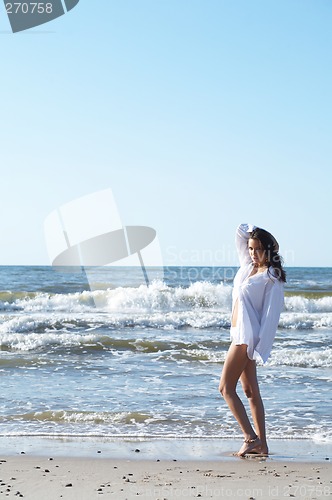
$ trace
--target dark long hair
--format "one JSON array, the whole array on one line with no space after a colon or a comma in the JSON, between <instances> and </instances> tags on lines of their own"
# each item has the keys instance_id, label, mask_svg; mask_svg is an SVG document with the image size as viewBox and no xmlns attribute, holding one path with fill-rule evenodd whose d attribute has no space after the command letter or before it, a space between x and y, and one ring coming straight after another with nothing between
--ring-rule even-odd
<instances>
[{"instance_id":1,"label":"dark long hair","mask_svg":"<svg viewBox=\"0 0 332 500\"><path fill-rule=\"evenodd\" d=\"M263 229L259 228L255 228L250 234L250 238L260 241L265 251L266 259L266 263L268 267L272 267L275 272L275 276L281 281L286 282L286 273L283 267L283 260L279 253L279 247L278 243L274 237L267 231Z\"/></svg>"}]
</instances>

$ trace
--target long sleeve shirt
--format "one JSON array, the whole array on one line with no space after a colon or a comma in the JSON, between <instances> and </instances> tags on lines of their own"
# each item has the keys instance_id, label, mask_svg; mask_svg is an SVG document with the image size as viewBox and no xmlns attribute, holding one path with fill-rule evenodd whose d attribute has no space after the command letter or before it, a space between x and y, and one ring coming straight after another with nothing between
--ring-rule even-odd
<instances>
[{"instance_id":1,"label":"long sleeve shirt","mask_svg":"<svg viewBox=\"0 0 332 500\"><path fill-rule=\"evenodd\" d=\"M235 276L232 300L233 298L233 313L236 302L237 304L237 319L236 328L232 328L231 333L233 341L237 344L248 344L247 352L250 359L261 360L265 363L270 354L284 302L284 289L283 282L277 278L274 268L271 267L263 272L257 273L250 276L253 269L253 264L249 254L248 245L248 241L250 237L250 233L254 230L255 226L248 224L242 224L238 226L236 233L236 245L240 263L240 268Z\"/></svg>"}]
</instances>

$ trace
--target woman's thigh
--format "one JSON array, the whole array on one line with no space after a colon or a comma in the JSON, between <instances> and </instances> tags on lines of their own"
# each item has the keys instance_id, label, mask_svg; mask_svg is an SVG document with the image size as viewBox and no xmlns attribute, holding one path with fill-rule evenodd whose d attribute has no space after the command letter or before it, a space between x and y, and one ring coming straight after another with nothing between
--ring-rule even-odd
<instances>
[{"instance_id":1,"label":"woman's thigh","mask_svg":"<svg viewBox=\"0 0 332 500\"><path fill-rule=\"evenodd\" d=\"M221 376L220 383L220 390L226 386L235 389L237 383L249 360L247 353L247 344L236 345L232 343L227 353Z\"/></svg>"}]
</instances>

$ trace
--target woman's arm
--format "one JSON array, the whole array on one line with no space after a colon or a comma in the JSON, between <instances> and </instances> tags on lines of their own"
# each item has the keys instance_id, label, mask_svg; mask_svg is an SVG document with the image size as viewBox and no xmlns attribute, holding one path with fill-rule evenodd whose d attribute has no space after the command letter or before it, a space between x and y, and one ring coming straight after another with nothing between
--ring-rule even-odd
<instances>
[{"instance_id":1,"label":"woman's arm","mask_svg":"<svg viewBox=\"0 0 332 500\"><path fill-rule=\"evenodd\" d=\"M238 256L239 256L240 266L250 264L251 260L248 249L248 241L250 237L250 233L257 227L251 224L243 223L245 224L241 224L237 227L236 234L236 239L235 239Z\"/></svg>"}]
</instances>

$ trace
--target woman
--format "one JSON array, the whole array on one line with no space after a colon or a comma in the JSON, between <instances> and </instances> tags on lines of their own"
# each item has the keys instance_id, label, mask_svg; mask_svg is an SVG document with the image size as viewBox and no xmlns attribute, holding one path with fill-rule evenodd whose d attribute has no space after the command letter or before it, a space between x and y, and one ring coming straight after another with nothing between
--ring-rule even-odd
<instances>
[{"instance_id":1,"label":"woman","mask_svg":"<svg viewBox=\"0 0 332 500\"><path fill-rule=\"evenodd\" d=\"M269 357L284 301L284 284L286 277L279 251L278 243L270 233L260 228L247 224L242 224L237 228L236 237L236 244L240 262L240 268L235 277L234 282L231 328L231 338L232 342L227 354L221 376L219 390L239 424L244 435L244 444L236 455L243 456L249 453L268 454L265 427L265 412L258 385L256 369L256 360L266 361ZM239 378L249 402L254 425L253 429L243 404L235 391Z\"/></svg>"}]
</instances>

